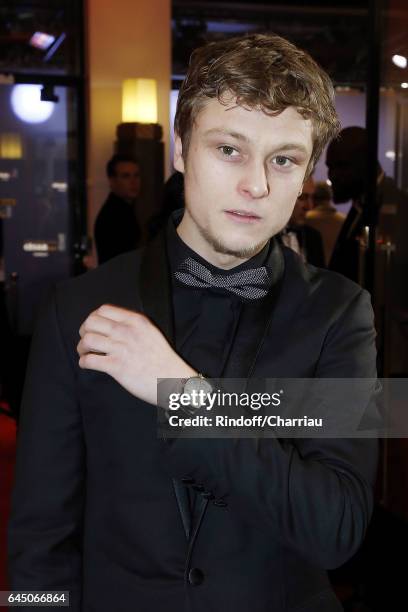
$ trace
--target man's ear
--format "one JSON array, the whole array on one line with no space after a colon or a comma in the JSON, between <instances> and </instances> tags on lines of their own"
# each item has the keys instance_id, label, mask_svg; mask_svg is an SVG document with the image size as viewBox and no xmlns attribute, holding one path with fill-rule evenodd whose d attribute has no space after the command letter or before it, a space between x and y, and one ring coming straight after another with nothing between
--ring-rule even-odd
<instances>
[{"instance_id":1,"label":"man's ear","mask_svg":"<svg viewBox=\"0 0 408 612\"><path fill-rule=\"evenodd\" d=\"M175 134L174 148L173 163L175 169L184 174L184 169L185 169L184 165L183 152L182 142L180 136L177 134Z\"/></svg>"}]
</instances>

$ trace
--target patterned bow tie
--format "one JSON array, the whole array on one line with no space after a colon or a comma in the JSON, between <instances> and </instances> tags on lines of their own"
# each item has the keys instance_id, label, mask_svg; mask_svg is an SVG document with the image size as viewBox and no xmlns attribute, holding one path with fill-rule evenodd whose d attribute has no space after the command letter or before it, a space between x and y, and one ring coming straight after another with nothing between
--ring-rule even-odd
<instances>
[{"instance_id":1,"label":"patterned bow tie","mask_svg":"<svg viewBox=\"0 0 408 612\"><path fill-rule=\"evenodd\" d=\"M195 288L212 288L223 289L240 297L249 300L255 300L266 296L270 287L272 279L266 267L253 268L226 275L213 273L206 267L200 263L189 257L180 265L174 275L178 281L188 286Z\"/></svg>"}]
</instances>

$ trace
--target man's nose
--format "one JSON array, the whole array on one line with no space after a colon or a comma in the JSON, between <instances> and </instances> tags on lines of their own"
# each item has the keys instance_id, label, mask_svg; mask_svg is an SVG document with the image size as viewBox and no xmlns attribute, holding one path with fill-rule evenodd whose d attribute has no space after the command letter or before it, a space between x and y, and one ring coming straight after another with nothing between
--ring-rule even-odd
<instances>
[{"instance_id":1,"label":"man's nose","mask_svg":"<svg viewBox=\"0 0 408 612\"><path fill-rule=\"evenodd\" d=\"M254 198L257 199L265 197L269 194L269 186L268 177L266 172L265 165L261 162L255 160L246 164L243 170L243 175L240 180L239 185L239 192L246 197Z\"/></svg>"}]
</instances>

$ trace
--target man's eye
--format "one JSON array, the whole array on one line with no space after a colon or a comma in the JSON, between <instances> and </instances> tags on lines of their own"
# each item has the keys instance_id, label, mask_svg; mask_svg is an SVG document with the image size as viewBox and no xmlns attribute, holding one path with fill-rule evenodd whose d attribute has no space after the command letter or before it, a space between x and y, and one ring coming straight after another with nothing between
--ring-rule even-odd
<instances>
[{"instance_id":1,"label":"man's eye","mask_svg":"<svg viewBox=\"0 0 408 612\"><path fill-rule=\"evenodd\" d=\"M223 155L227 157L231 157L235 156L234 153L238 153L234 147L226 145L222 145L224 146L219 147L219 149L223 154Z\"/></svg>"},{"instance_id":2,"label":"man's eye","mask_svg":"<svg viewBox=\"0 0 408 612\"><path fill-rule=\"evenodd\" d=\"M290 167L293 162L292 161L292 160L285 156L284 156L279 155L274 158L274 163L279 166L282 167Z\"/></svg>"}]
</instances>

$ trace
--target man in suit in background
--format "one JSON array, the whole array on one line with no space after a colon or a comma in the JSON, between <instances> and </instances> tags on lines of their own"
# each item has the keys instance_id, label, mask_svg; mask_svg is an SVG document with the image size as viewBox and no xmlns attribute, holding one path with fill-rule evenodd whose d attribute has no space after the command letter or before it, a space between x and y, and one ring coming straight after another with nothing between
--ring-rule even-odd
<instances>
[{"instance_id":1,"label":"man in suit in background","mask_svg":"<svg viewBox=\"0 0 408 612\"><path fill-rule=\"evenodd\" d=\"M342 130L338 140L331 141L327 150L326 163L332 186L334 203L339 203L351 200L352 205L341 229L331 257L329 268L358 282L362 282L361 274L364 252L360 245L365 245L364 227L369 221L375 225L375 275L372 295L377 324L380 369L383 376L406 376L408 369L408 347L406 330L408 318L408 285L406 281L408 265L408 241L406 237L408 226L408 194L400 189L392 178L386 176L379 162L377 166L377 180L376 197L374 202L367 201L365 190L367 144L366 129L353 125Z\"/></svg>"},{"instance_id":2,"label":"man in suit in background","mask_svg":"<svg viewBox=\"0 0 408 612\"><path fill-rule=\"evenodd\" d=\"M327 150L326 162L332 186L334 203L340 203L351 200L352 204L338 237L330 263L330 268L352 279L361 281L359 271L361 254L360 243L367 220L375 223L376 240L374 285L372 299L376 320L379 371L383 377L405 378L408 372L408 343L407 336L408 314L408 286L407 282L408 258L408 194L398 187L394 179L385 174L379 162L377 164L377 184L375 201L366 201L366 185L367 131L360 126L349 126L341 131L338 139L330 143ZM405 550L408 539L408 498L407 494L408 470L406 439L392 438L382 447L381 460L382 471L380 476L376 503L367 541L361 557L342 570L354 572L353 580L357 582L363 572L366 592L365 600L370 610L377 611L398 608L406 598L403 570L398 561Z\"/></svg>"},{"instance_id":3,"label":"man in suit in background","mask_svg":"<svg viewBox=\"0 0 408 612\"><path fill-rule=\"evenodd\" d=\"M191 438L157 436L157 377L177 379L180 391L212 389L210 377L253 379L276 377L371 377L375 375L374 333L369 295L358 286L339 276L312 267L273 238L287 223L297 198L327 141L339 131L331 81L309 56L278 35L249 35L209 44L194 51L186 78L180 92L175 122L175 168L184 174L185 210L173 214L166 229L143 250L125 254L87 274L59 285L38 322L26 384L9 537L10 578L13 589L65 589L70 591L72 611L190 611L281 612L332 612L342 610L328 583L326 569L341 564L359 548L370 518L377 443L368 439Z\"/></svg>"},{"instance_id":4,"label":"man in suit in background","mask_svg":"<svg viewBox=\"0 0 408 612\"><path fill-rule=\"evenodd\" d=\"M99 265L120 254L138 248L141 238L141 230L136 215L135 205L140 194L141 186L140 166L135 159L127 155L115 154L107 163L106 171L110 187L110 192L107 199L101 208L96 219L94 230L95 242Z\"/></svg>"}]
</instances>

